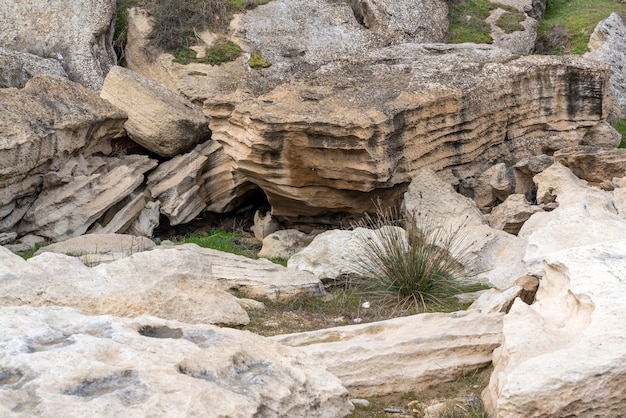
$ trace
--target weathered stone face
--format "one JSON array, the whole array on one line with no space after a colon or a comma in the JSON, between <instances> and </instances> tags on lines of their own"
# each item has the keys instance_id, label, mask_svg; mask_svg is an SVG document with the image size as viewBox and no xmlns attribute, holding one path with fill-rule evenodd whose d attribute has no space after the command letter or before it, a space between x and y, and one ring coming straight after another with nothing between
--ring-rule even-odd
<instances>
[{"instance_id":1,"label":"weathered stone face","mask_svg":"<svg viewBox=\"0 0 626 418\"><path fill-rule=\"evenodd\" d=\"M385 64L375 51L357 64L347 60L334 63L332 72L322 67L308 81L293 81L257 98L244 95L231 97L227 107L219 97L205 102L205 112L211 115L213 136L233 159L235 169L264 190L276 216L317 215L329 211L359 212L372 209L375 198L392 199L399 195L419 169L426 167L437 171L474 172L494 161L515 161L530 155L552 151L580 141L588 129L606 116L606 106L608 71L602 66L579 58L525 57L505 63L478 63L476 58L463 60L465 51L449 47L434 47L440 55L434 55L421 47L414 47L412 60L406 59L407 50L388 48L386 60L396 60L397 64ZM496 50L486 48L479 51L485 60L501 61Z\"/></svg>"},{"instance_id":2,"label":"weathered stone face","mask_svg":"<svg viewBox=\"0 0 626 418\"><path fill-rule=\"evenodd\" d=\"M0 231L9 230L17 225L41 190L45 173L57 170L73 156L92 145L106 142L122 131L126 115L91 91L66 79L47 76L38 76L31 79L23 89L0 89L0 194Z\"/></svg>"},{"instance_id":3,"label":"weathered stone face","mask_svg":"<svg viewBox=\"0 0 626 418\"><path fill-rule=\"evenodd\" d=\"M61 63L72 80L80 83L94 90L99 90L109 68L115 64L116 56L112 46L113 24L115 17L115 0L57 0L35 1L8 0L0 3L0 14L3 18L0 27L0 45L9 48L46 58L53 57Z\"/></svg>"}]
</instances>

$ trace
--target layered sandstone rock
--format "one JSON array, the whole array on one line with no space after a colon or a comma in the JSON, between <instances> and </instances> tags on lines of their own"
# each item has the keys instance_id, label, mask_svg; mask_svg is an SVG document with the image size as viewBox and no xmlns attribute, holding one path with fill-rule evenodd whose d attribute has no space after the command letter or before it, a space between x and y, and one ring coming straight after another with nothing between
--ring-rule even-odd
<instances>
[{"instance_id":1,"label":"layered sandstone rock","mask_svg":"<svg viewBox=\"0 0 626 418\"><path fill-rule=\"evenodd\" d=\"M427 167L437 171L442 170L461 176L484 170L490 161L513 160L579 143L589 128L606 116L607 70L600 65L580 58L525 57L505 63L477 64L476 55L496 58L496 49L431 46L440 53L434 56L424 47L388 48L384 64L376 51L360 56L359 66L347 60L321 67L308 81L293 81L257 98L244 95L231 97L227 105L217 99L205 102L205 111L212 116L213 138L223 144L226 152L234 158L235 169L264 190L275 214L287 216L314 215L329 212L372 210L376 196L386 201L398 197L420 168ZM472 54L472 61L463 61L463 53ZM551 94L545 98L546 85Z\"/></svg>"},{"instance_id":2,"label":"layered sandstone rock","mask_svg":"<svg viewBox=\"0 0 626 418\"><path fill-rule=\"evenodd\" d=\"M626 287L623 279L626 268L626 242L622 239L612 242L605 240L600 243L565 250L547 255L540 287L534 304L529 305L516 301L508 315L504 317L503 346L494 352L494 370L488 387L482 394L487 413L495 418L538 416L620 416L626 406L626 395L623 390L626 373L626 356L623 348L626 343L624 310L621 302L626 295Z\"/></svg>"},{"instance_id":3,"label":"layered sandstone rock","mask_svg":"<svg viewBox=\"0 0 626 418\"><path fill-rule=\"evenodd\" d=\"M349 415L353 408L348 399L348 392L338 379L318 364L316 360L298 350L281 345L251 333L201 324L192 325L145 316L132 319L122 319L109 316L86 316L72 309L54 307L48 308L0 308L0 364L2 388L0 392L0 416L133 416L142 415L228 417L234 418L296 416L337 418Z\"/></svg>"},{"instance_id":4,"label":"layered sandstone rock","mask_svg":"<svg viewBox=\"0 0 626 418\"><path fill-rule=\"evenodd\" d=\"M19 226L19 233L23 235L33 233L57 241L84 234L90 226L110 208L128 196L144 182L144 173L158 165L156 161L141 155L129 155L121 157L111 157L89 156L85 158L79 155L62 166L59 170L46 173L43 177L42 191L25 214Z\"/></svg>"},{"instance_id":5,"label":"layered sandstone rock","mask_svg":"<svg viewBox=\"0 0 626 418\"><path fill-rule=\"evenodd\" d=\"M149 79L123 67L115 66L109 72L99 95L127 113L128 119L124 127L131 139L149 150L166 157L171 157L188 151L200 142L204 142L210 138L210 132L207 118L202 114L201 109L196 107L187 100Z\"/></svg>"},{"instance_id":6,"label":"layered sandstone rock","mask_svg":"<svg viewBox=\"0 0 626 418\"><path fill-rule=\"evenodd\" d=\"M492 351L501 344L502 314L480 314L477 310L464 312L423 314L366 324L346 326L301 333L276 336L271 338L286 345L296 347L312 356L340 379L353 396L367 397L412 391L419 391L438 384L455 380L468 371L477 370L489 365Z\"/></svg>"},{"instance_id":7,"label":"layered sandstone rock","mask_svg":"<svg viewBox=\"0 0 626 418\"><path fill-rule=\"evenodd\" d=\"M618 148L606 148L583 146L561 149L553 155L555 160L567 167L579 178L595 183L601 183L604 181L610 181L614 178L620 178L626 176L626 150Z\"/></svg>"},{"instance_id":8,"label":"layered sandstone rock","mask_svg":"<svg viewBox=\"0 0 626 418\"><path fill-rule=\"evenodd\" d=\"M94 90L99 90L108 71L117 62L112 43L115 15L115 2L95 0L63 0L31 1L8 0L0 3L0 16L3 16L0 32L0 45L16 50L30 53L45 58L54 57L63 65L71 80L78 82Z\"/></svg>"},{"instance_id":9,"label":"layered sandstone rock","mask_svg":"<svg viewBox=\"0 0 626 418\"><path fill-rule=\"evenodd\" d=\"M40 75L31 79L23 89L0 89L0 125L4 127L0 143L0 227L0 231L14 230L41 190L44 174L61 168L70 158L91 145L104 143L120 133L126 120L125 114L87 89L66 79Z\"/></svg>"}]
</instances>

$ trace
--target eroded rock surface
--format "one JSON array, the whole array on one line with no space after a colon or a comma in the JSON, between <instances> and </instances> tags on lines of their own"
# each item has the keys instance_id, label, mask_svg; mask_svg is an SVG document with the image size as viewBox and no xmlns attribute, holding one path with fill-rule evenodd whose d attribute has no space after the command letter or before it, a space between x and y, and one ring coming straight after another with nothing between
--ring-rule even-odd
<instances>
[{"instance_id":1,"label":"eroded rock surface","mask_svg":"<svg viewBox=\"0 0 626 418\"><path fill-rule=\"evenodd\" d=\"M296 347L313 356L331 372L340 378L353 396L366 397L421 390L445 382L453 381L468 371L481 369L489 364L493 349L500 345L503 314L484 315L475 310L466 312L423 314L360 325L353 325L301 333L276 336L271 338L286 345Z\"/></svg>"},{"instance_id":2,"label":"eroded rock surface","mask_svg":"<svg viewBox=\"0 0 626 418\"><path fill-rule=\"evenodd\" d=\"M73 416L133 416L159 413L165 416L193 416L247 418L253 416L275 417L298 416L335 418L349 415L353 408L348 399L348 394L341 382L305 353L247 332L201 324L192 325L145 316L132 319L122 319L109 316L87 316L68 308L0 307L0 383L0 415Z\"/></svg>"},{"instance_id":3,"label":"eroded rock surface","mask_svg":"<svg viewBox=\"0 0 626 418\"><path fill-rule=\"evenodd\" d=\"M61 77L67 77L66 73L59 61L51 58L43 58L32 54L10 50L6 48L0 47L0 88L7 88L11 87L18 88L23 88L28 80L35 76L40 74Z\"/></svg>"},{"instance_id":4,"label":"eroded rock surface","mask_svg":"<svg viewBox=\"0 0 626 418\"><path fill-rule=\"evenodd\" d=\"M568 249L547 255L540 287L533 306L516 301L510 312L504 319L504 341L502 347L494 351L494 369L489 386L483 393L483 399L488 413L496 418L528 416L620 416L626 406L626 395L623 390L626 375L624 346L626 342L624 330L625 318L622 302L626 292L624 273L626 269L626 242L622 240L610 242L604 241L597 244Z\"/></svg>"},{"instance_id":5,"label":"eroded rock surface","mask_svg":"<svg viewBox=\"0 0 626 418\"><path fill-rule=\"evenodd\" d=\"M0 3L0 14L3 18L0 33L0 45L16 50L33 54L45 58L54 57L62 64L71 79L93 90L99 90L108 71L117 62L112 43L116 10L114 1L88 0L62 0L32 1L8 0Z\"/></svg>"},{"instance_id":6,"label":"eroded rock surface","mask_svg":"<svg viewBox=\"0 0 626 418\"><path fill-rule=\"evenodd\" d=\"M66 79L40 75L29 80L23 89L0 89L0 125L3 131L0 140L0 231L13 230L20 221L42 189L43 175L51 171L59 170L70 158L91 145L105 142L121 132L126 118L125 114L87 89Z\"/></svg>"}]
</instances>

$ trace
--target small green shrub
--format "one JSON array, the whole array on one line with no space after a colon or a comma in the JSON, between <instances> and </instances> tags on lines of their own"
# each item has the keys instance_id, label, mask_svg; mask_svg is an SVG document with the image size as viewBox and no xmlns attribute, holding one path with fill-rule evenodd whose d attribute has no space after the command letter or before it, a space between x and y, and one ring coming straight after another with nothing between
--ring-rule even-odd
<instances>
[{"instance_id":1,"label":"small green shrub","mask_svg":"<svg viewBox=\"0 0 626 418\"><path fill-rule=\"evenodd\" d=\"M219 64L236 60L243 52L240 46L235 43L224 38L219 38L213 45L206 50L206 56L198 61L213 64Z\"/></svg>"},{"instance_id":2,"label":"small green shrub","mask_svg":"<svg viewBox=\"0 0 626 418\"><path fill-rule=\"evenodd\" d=\"M508 34L517 31L523 31L525 30L521 23L525 20L526 16L523 12L515 11L517 12L510 12L506 11L500 16L496 22L496 25L506 33Z\"/></svg>"},{"instance_id":3,"label":"small green shrub","mask_svg":"<svg viewBox=\"0 0 626 418\"><path fill-rule=\"evenodd\" d=\"M248 65L253 69L266 68L270 67L272 64L264 58L264 57L257 53L252 53L248 61Z\"/></svg>"},{"instance_id":4,"label":"small green shrub","mask_svg":"<svg viewBox=\"0 0 626 418\"><path fill-rule=\"evenodd\" d=\"M245 242L242 234L226 232L221 230L213 229L204 236L188 236L181 239L182 243L192 243L204 248L208 248L244 256L251 258L257 258L256 254L258 250Z\"/></svg>"},{"instance_id":5,"label":"small green shrub","mask_svg":"<svg viewBox=\"0 0 626 418\"><path fill-rule=\"evenodd\" d=\"M191 62L195 62L196 60L197 55L196 51L188 47L185 47L179 51L175 56L174 61L180 64L186 65L187 64Z\"/></svg>"},{"instance_id":6,"label":"small green shrub","mask_svg":"<svg viewBox=\"0 0 626 418\"><path fill-rule=\"evenodd\" d=\"M375 215L366 217L356 225L373 231L373 235L363 234L360 239L360 258L351 262L357 272L363 277L362 284L367 291L374 291L396 296L401 304L413 303L421 306L426 310L428 304L444 309L450 296L459 292L458 279L463 278L465 270L463 250L464 242L459 233L460 229L452 230L432 219L420 217L399 217L392 211L379 210Z\"/></svg>"},{"instance_id":7,"label":"small green shrub","mask_svg":"<svg viewBox=\"0 0 626 418\"><path fill-rule=\"evenodd\" d=\"M622 135L622 139L618 147L619 148L626 148L626 119L622 119L617 121L612 124L613 128Z\"/></svg>"}]
</instances>

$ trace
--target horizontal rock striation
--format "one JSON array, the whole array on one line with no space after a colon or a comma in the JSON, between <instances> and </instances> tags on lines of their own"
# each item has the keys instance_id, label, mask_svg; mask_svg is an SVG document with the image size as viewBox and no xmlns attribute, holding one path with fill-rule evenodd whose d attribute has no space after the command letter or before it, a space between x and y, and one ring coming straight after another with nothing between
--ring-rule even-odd
<instances>
[{"instance_id":1,"label":"horizontal rock striation","mask_svg":"<svg viewBox=\"0 0 626 418\"><path fill-rule=\"evenodd\" d=\"M372 208L375 197L389 199L397 197L422 167L460 177L484 170L490 162L513 161L538 153L551 153L565 146L579 143L587 131L607 116L609 85L607 68L601 64L576 57L529 56L515 59L503 51L490 47L433 45L408 45L373 51L356 61L349 58L319 67L307 81L295 79L256 98L241 92L225 97L205 101L205 112L211 116L213 139L219 141L234 161L234 169L265 192L276 216L318 215L327 212L361 212Z\"/></svg>"}]
</instances>

